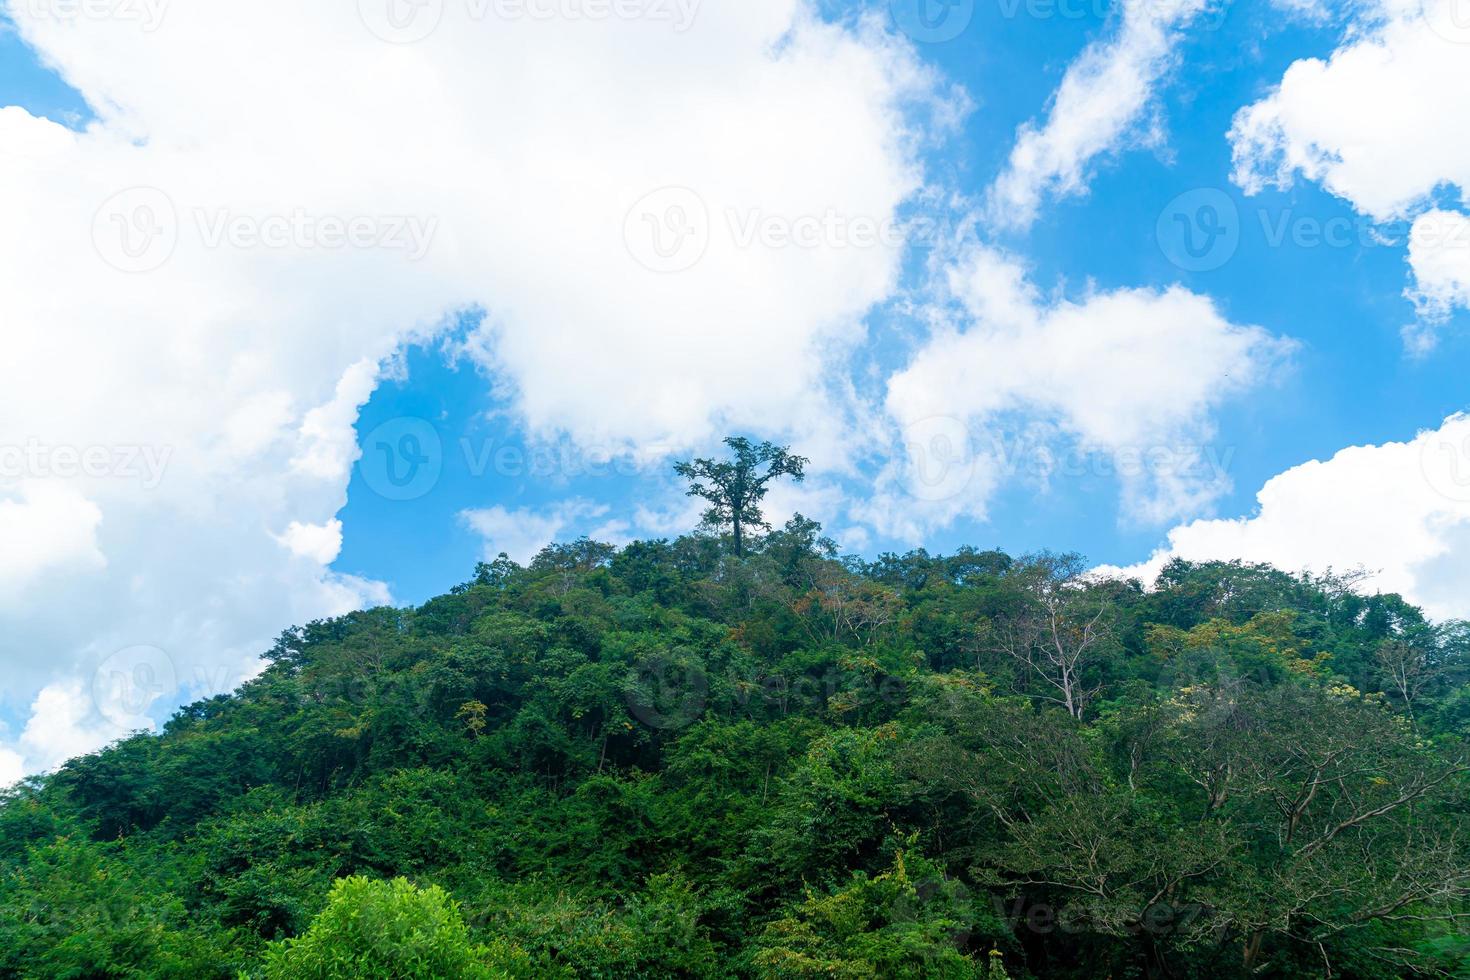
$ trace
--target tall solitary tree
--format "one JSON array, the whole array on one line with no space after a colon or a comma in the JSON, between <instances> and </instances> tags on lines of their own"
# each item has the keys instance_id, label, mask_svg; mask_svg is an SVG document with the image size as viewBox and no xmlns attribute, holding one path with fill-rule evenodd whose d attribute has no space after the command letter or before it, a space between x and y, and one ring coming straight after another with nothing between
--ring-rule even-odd
<instances>
[{"instance_id":1,"label":"tall solitary tree","mask_svg":"<svg viewBox=\"0 0 1470 980\"><path fill-rule=\"evenodd\" d=\"M732 528L734 549L737 556L743 555L745 528L769 529L759 506L773 480L781 476L789 476L797 482L804 480L804 467L810 460L789 453L789 447L776 446L769 442L753 443L742 437L728 437L724 441L734 458L726 462L703 458L675 463L675 473L691 482L687 495L701 497L712 505L703 516L704 525L713 529Z\"/></svg>"}]
</instances>

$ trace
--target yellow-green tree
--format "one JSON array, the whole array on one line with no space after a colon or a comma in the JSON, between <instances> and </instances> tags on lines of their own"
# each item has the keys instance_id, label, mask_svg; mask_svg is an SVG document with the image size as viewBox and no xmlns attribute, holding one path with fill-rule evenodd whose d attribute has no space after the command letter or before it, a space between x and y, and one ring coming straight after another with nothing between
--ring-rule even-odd
<instances>
[{"instance_id":1,"label":"yellow-green tree","mask_svg":"<svg viewBox=\"0 0 1470 980\"><path fill-rule=\"evenodd\" d=\"M436 980L492 980L510 975L487 965L491 950L472 943L458 906L438 885L420 889L402 877L387 882L356 876L338 880L331 889L327 905L302 936L271 944L266 951L264 977L270 980L353 980L367 977Z\"/></svg>"}]
</instances>

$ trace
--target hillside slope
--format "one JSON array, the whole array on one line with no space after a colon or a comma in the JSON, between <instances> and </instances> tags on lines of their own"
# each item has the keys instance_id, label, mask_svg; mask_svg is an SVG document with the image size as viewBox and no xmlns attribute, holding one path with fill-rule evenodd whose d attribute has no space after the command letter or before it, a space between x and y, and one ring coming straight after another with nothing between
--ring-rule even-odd
<instances>
[{"instance_id":1,"label":"hillside slope","mask_svg":"<svg viewBox=\"0 0 1470 980\"><path fill-rule=\"evenodd\" d=\"M468 927L459 942L484 976L758 976L1319 977L1470 976L1470 938L1454 924L1470 912L1465 735L1470 728L1470 641L1462 624L1431 624L1395 596L1359 597L1340 580L1303 580L1260 566L1174 564L1148 593L1131 583L1087 581L1071 558L976 552L837 561L813 524L797 520L739 561L709 536L609 547L585 541L547 549L528 567L482 564L472 581L416 609L377 609L285 632L260 676L232 695L189 705L159 735L141 734L10 790L0 808L0 977L293 976L288 938L309 930L338 878L407 879ZM338 888L344 916L367 885Z\"/></svg>"}]
</instances>

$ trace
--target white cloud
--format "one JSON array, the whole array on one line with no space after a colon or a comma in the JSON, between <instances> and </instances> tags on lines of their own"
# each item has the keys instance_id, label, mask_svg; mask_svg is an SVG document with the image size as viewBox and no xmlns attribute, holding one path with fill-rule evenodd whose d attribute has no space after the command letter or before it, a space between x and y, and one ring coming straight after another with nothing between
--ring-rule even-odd
<instances>
[{"instance_id":1,"label":"white cloud","mask_svg":"<svg viewBox=\"0 0 1470 980\"><path fill-rule=\"evenodd\" d=\"M65 485L29 480L20 484L14 497L0 496L0 540L6 544L0 555L0 609L17 609L22 601L36 601L34 591L26 588L45 572L60 569L94 571L105 567L106 561L97 544L97 532L102 516L98 507L75 489Z\"/></svg>"},{"instance_id":2,"label":"white cloud","mask_svg":"<svg viewBox=\"0 0 1470 980\"><path fill-rule=\"evenodd\" d=\"M0 749L0 788L7 787L20 781L27 773L24 758L17 752L7 749Z\"/></svg>"},{"instance_id":3,"label":"white cloud","mask_svg":"<svg viewBox=\"0 0 1470 980\"><path fill-rule=\"evenodd\" d=\"M1229 323L1209 299L1179 287L1090 292L1078 300L1042 297L1015 259L980 246L963 255L949 272L948 290L960 306L959 322L941 327L888 385L887 406L907 449L908 459L890 464L879 479L880 495L862 509L864 518L886 533L913 540L963 514L983 520L990 497L1002 485L1019 477L1065 476L1066 457L1101 476L1118 476L1123 490L1125 514L1137 521L1158 523L1203 511L1227 488L1228 449L1213 446L1213 413L1225 400L1257 386L1285 361L1294 346L1260 328Z\"/></svg>"},{"instance_id":4,"label":"white cloud","mask_svg":"<svg viewBox=\"0 0 1470 980\"><path fill-rule=\"evenodd\" d=\"M1361 567L1375 574L1363 587L1402 594L1438 618L1470 616L1470 416L1459 415L1408 442L1346 448L1329 460L1307 462L1269 480L1258 494L1255 515L1232 520L1201 520L1170 530L1167 546L1143 564L1126 569L1099 569L1152 581L1161 567L1174 556L1192 561L1239 559L1272 564L1285 570L1346 571Z\"/></svg>"},{"instance_id":5,"label":"white cloud","mask_svg":"<svg viewBox=\"0 0 1470 980\"><path fill-rule=\"evenodd\" d=\"M383 365L373 358L364 358L349 366L337 382L332 398L304 413L296 438L296 445L290 464L293 471L324 480L341 480L347 477L358 453L354 425L359 411L368 401L379 380Z\"/></svg>"},{"instance_id":6,"label":"white cloud","mask_svg":"<svg viewBox=\"0 0 1470 980\"><path fill-rule=\"evenodd\" d=\"M1272 95L1238 113L1230 133L1235 157L1235 180L1250 194L1269 186L1289 187L1297 174L1320 183L1374 219L1387 220L1407 215L1443 183L1470 188L1470 133L1455 123L1470 113L1470 59L1465 46L1445 37L1421 11L1412 8L1389 17L1373 29L1355 33L1326 60L1313 58L1293 62Z\"/></svg>"},{"instance_id":7,"label":"white cloud","mask_svg":"<svg viewBox=\"0 0 1470 980\"><path fill-rule=\"evenodd\" d=\"M1278 9L1288 14L1294 15L1308 21L1318 23L1326 21L1331 18L1335 11L1329 0L1271 0L1272 5Z\"/></svg>"},{"instance_id":8,"label":"white cloud","mask_svg":"<svg viewBox=\"0 0 1470 980\"><path fill-rule=\"evenodd\" d=\"M460 517L469 528L484 538L483 553L486 561L490 561L503 552L519 564L526 564L543 548L557 539L580 522L605 516L610 508L582 499L572 499L554 505L543 511L527 508L509 509L500 505L463 511ZM604 534L611 529L603 527ZM596 539L605 540L593 534Z\"/></svg>"},{"instance_id":9,"label":"white cloud","mask_svg":"<svg viewBox=\"0 0 1470 980\"><path fill-rule=\"evenodd\" d=\"M145 472L0 480L0 521L51 529L20 559L6 546L0 576L45 598L0 611L8 697L22 710L39 690L73 692L116 650L145 643L170 652L189 691L242 672L281 627L389 598L383 585L324 571L356 452L352 424L396 349L435 334L457 310L490 310L477 345L535 434L562 431L602 446L694 443L724 426L787 431L812 412L828 357L862 338L861 317L894 288L901 256L897 247L740 245L728 222L731 211L790 226L831 213L883 223L923 182L916 149L933 118L948 117L912 50L867 21L842 27L821 22L798 0L703 3L685 32L666 22L498 20L484 4L445 4L439 28L414 43L384 43L362 21L374 4L170 4L150 31L131 19L70 15L59 7L13 1L5 4L21 35L87 99L97 119L78 133L14 107L0 109L0 324L8 348L0 367L0 444L90 447L168 463L152 486ZM652 244L624 233L673 228L674 212L630 213L636 203L667 185L691 188L710 217L702 260L683 272L659 273L637 263ZM33 768L103 737L68 696L34 702L32 736L0 747Z\"/></svg>"},{"instance_id":10,"label":"white cloud","mask_svg":"<svg viewBox=\"0 0 1470 980\"><path fill-rule=\"evenodd\" d=\"M278 539L294 555L306 558L325 566L336 560L342 545L342 522L334 518L325 524L315 525L293 521Z\"/></svg>"},{"instance_id":11,"label":"white cloud","mask_svg":"<svg viewBox=\"0 0 1470 980\"><path fill-rule=\"evenodd\" d=\"M1435 208L1415 219L1410 236L1408 259L1415 278L1407 293L1419 314L1419 322L1404 329L1406 342L1412 352L1423 353L1433 348L1436 331L1452 314L1457 307L1470 307L1470 215Z\"/></svg>"},{"instance_id":12,"label":"white cloud","mask_svg":"<svg viewBox=\"0 0 1470 980\"><path fill-rule=\"evenodd\" d=\"M699 499L681 494L671 494L665 499L653 504L644 501L635 507L634 522L641 531L651 536L674 536L687 532L699 524L708 505Z\"/></svg>"},{"instance_id":13,"label":"white cloud","mask_svg":"<svg viewBox=\"0 0 1470 980\"><path fill-rule=\"evenodd\" d=\"M1470 187L1470 131L1461 122L1470 116L1470 30L1454 19L1457 0L1383 0L1362 4L1363 18L1344 44L1327 59L1304 59L1290 65L1275 92L1238 112L1230 133L1235 160L1234 180L1249 194L1270 186L1288 188L1299 174L1352 203L1360 213L1379 221L1409 217L1428 210L1437 191L1456 187L1463 196ZM1422 321L1405 333L1411 349L1420 352L1432 345L1437 326L1453 305L1464 305L1464 295L1445 285L1442 250L1412 249L1409 258L1420 292Z\"/></svg>"},{"instance_id":14,"label":"white cloud","mask_svg":"<svg viewBox=\"0 0 1470 980\"><path fill-rule=\"evenodd\" d=\"M1045 124L1030 122L1022 126L1004 172L991 188L989 203L992 219L1002 226L1029 226L1047 196L1071 196L1085 191L1090 165L1099 156L1114 150L1132 133L1146 142L1157 135L1139 129L1139 124L1154 97L1156 85L1174 68L1183 31L1210 6L1210 0L1132 0L1124 4L1116 35L1090 44L1067 70L1052 100Z\"/></svg>"},{"instance_id":15,"label":"white cloud","mask_svg":"<svg viewBox=\"0 0 1470 980\"><path fill-rule=\"evenodd\" d=\"M48 685L38 693L31 707L31 715L19 739L28 768L32 771L51 768L71 757L91 750L102 744L129 734L129 727L111 722L96 713L91 695L79 681L69 680Z\"/></svg>"}]
</instances>

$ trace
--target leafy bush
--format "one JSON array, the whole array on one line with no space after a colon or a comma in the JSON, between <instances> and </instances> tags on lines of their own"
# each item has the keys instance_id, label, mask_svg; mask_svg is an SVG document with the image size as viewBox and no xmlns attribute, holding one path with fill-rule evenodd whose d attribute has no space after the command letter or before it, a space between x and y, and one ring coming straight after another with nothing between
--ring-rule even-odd
<instances>
[{"instance_id":1,"label":"leafy bush","mask_svg":"<svg viewBox=\"0 0 1470 980\"><path fill-rule=\"evenodd\" d=\"M265 953L265 980L355 980L372 977L387 980L487 980L507 975L486 965L490 950L472 943L458 906L438 885L420 889L404 878L381 882L356 876L338 880L332 887L327 905L304 935L272 944Z\"/></svg>"}]
</instances>

